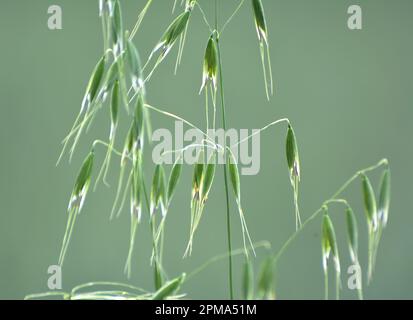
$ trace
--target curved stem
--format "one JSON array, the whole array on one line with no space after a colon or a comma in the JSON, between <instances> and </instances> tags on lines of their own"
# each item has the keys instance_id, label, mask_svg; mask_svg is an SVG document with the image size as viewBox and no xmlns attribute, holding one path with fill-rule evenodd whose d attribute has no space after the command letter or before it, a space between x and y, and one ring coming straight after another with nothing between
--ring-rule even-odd
<instances>
[{"instance_id":1,"label":"curved stem","mask_svg":"<svg viewBox=\"0 0 413 320\"><path fill-rule=\"evenodd\" d=\"M246 0L241 0L239 4L231 15L224 24L220 32L221 35L225 29L231 21L236 15L241 8L245 1Z\"/></svg>"},{"instance_id":2,"label":"curved stem","mask_svg":"<svg viewBox=\"0 0 413 320\"><path fill-rule=\"evenodd\" d=\"M232 145L231 144L231 148L235 147L247 141L256 135L259 134L269 128L280 123L285 122L289 124L290 124L290 122L288 118L283 118L272 122L269 124L260 129L255 131L255 132L243 139Z\"/></svg>"},{"instance_id":3,"label":"curved stem","mask_svg":"<svg viewBox=\"0 0 413 320\"><path fill-rule=\"evenodd\" d=\"M92 147L95 147L96 144L99 144L104 146L110 150L110 151L119 156L122 157L123 155L122 153L113 147L108 143L104 141L100 140L95 140L92 145ZM128 158L130 158L129 156Z\"/></svg>"},{"instance_id":4,"label":"curved stem","mask_svg":"<svg viewBox=\"0 0 413 320\"><path fill-rule=\"evenodd\" d=\"M202 7L198 2L197 0L196 5L199 9L201 13L203 19L206 25L209 29L212 34L213 31L211 25L209 23L205 13L203 9L202 8Z\"/></svg>"},{"instance_id":5,"label":"curved stem","mask_svg":"<svg viewBox=\"0 0 413 320\"><path fill-rule=\"evenodd\" d=\"M221 53L219 41L219 36L220 35L216 34L216 39L218 56L219 72L220 93L221 101L222 119L222 123L224 131L226 131L226 122L225 101L223 80L222 63ZM225 189L226 209L227 238L228 252L230 253L232 252L231 233L231 222L230 218L229 197L228 185L227 168L227 160L223 167ZM234 300L233 278L232 255L228 255L229 269L229 287L230 299ZM217 0L215 0L215 29L218 30L218 9ZM226 161L226 148L224 149L224 155ZM224 143L224 147L226 147L226 140Z\"/></svg>"},{"instance_id":6,"label":"curved stem","mask_svg":"<svg viewBox=\"0 0 413 320\"><path fill-rule=\"evenodd\" d=\"M175 119L179 121L181 121L194 129L198 131L204 136L208 139L208 135L200 129L188 121L176 115L166 111L164 111L148 104L145 104L145 107L151 110L155 111L164 115Z\"/></svg>"},{"instance_id":7,"label":"curved stem","mask_svg":"<svg viewBox=\"0 0 413 320\"><path fill-rule=\"evenodd\" d=\"M240 248L230 252L228 252L214 257L209 260L197 268L186 277L186 281L188 281L201 272L206 269L209 265L214 264L214 263L227 258L230 256L235 256L243 254L245 254L245 248ZM271 248L271 244L267 241L260 241L251 246L250 249L251 250L257 249L262 247L266 249L270 249Z\"/></svg>"}]
</instances>

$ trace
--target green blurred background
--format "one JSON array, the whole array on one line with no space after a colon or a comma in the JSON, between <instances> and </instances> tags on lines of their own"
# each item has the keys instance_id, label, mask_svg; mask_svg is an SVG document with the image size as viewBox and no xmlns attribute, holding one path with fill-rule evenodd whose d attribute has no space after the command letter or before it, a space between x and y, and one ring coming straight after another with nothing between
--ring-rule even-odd
<instances>
[{"instance_id":1,"label":"green blurred background","mask_svg":"<svg viewBox=\"0 0 413 320\"><path fill-rule=\"evenodd\" d=\"M411 184L413 71L412 18L413 2L409 0L366 0L361 3L363 11L363 31L350 31L347 27L347 8L356 1L306 0L273 1L263 0L269 29L276 94L268 103L265 97L258 47L249 0L221 37L223 56L228 126L235 128L259 128L273 120L287 116L293 122L298 139L302 164L301 213L305 219L353 173L386 157L390 160L392 171L392 197L390 221L382 240L373 283L365 290L365 298L413 298L413 256ZM66 207L77 171L94 138L106 139L108 132L108 112L101 112L88 136L84 137L71 164L65 161L58 167L54 166L60 150L60 141L68 131L77 113L88 77L102 50L101 30L96 1L69 0L2 0L0 6L0 93L1 99L0 136L1 146L0 169L0 299L22 298L28 293L47 291L48 265L56 264L66 222ZM124 211L120 219L110 222L108 218L113 200L118 168L114 161L110 189L102 186L90 193L74 232L63 271L63 287L67 290L80 283L100 280L127 281L122 272L128 245L129 221L128 210ZM242 177L243 203L253 240L269 240L275 252L295 229L291 192L284 152L285 127L275 127L261 135L261 170L258 176ZM190 271L212 257L226 251L224 187L220 169L195 241L193 256L182 259L188 235L191 168L186 167L168 218L164 263L170 276ZM198 10L192 17L182 64L177 75L173 76L176 48L154 75L147 89L149 103L183 116L203 127L204 97L197 94L201 83L202 57L209 33ZM280 299L323 298L323 277L321 268L320 223L318 218L297 238L278 265L277 294ZM172 19L172 1L155 1L135 39L143 61ZM194 298L227 298L227 260L214 264L185 285L184 291ZM138 235L132 283L152 289L152 272L149 265L150 239L146 215ZM345 194L356 211L359 220L362 264L366 264L366 225L361 203L360 185L357 181ZM347 278L345 274L349 261L345 239L345 222L340 208L333 209L343 263L343 298L356 298L356 293L346 289ZM63 30L52 31L47 28L47 9L54 3L63 8ZM144 0L122 0L126 27L131 29ZM238 4L237 0L219 0L220 25ZM242 246L239 221L232 202L233 241L235 249ZM173 121L154 113L153 127L173 128ZM234 278L239 292L243 258L236 257ZM213 0L199 0L209 19L213 22ZM256 268L268 252L260 249L256 261ZM379 171L370 176L377 186ZM153 167L147 167L146 176L152 175ZM102 159L104 150L99 148L98 159Z\"/></svg>"}]
</instances>

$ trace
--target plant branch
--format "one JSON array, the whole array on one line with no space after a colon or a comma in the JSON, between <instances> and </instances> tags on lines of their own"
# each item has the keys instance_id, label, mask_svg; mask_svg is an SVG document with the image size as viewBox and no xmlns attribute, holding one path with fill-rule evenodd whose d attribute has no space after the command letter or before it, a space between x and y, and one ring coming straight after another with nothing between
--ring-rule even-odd
<instances>
[{"instance_id":1,"label":"plant branch","mask_svg":"<svg viewBox=\"0 0 413 320\"><path fill-rule=\"evenodd\" d=\"M224 24L220 32L221 35L227 26L236 15L241 8L245 1L246 0L241 0L239 4L231 15Z\"/></svg>"},{"instance_id":2,"label":"plant branch","mask_svg":"<svg viewBox=\"0 0 413 320\"><path fill-rule=\"evenodd\" d=\"M388 159L382 159L376 164L361 170L356 173L341 186L328 200L324 201L320 208L315 211L309 218L304 221L301 228L291 235L283 245L274 257L274 262L277 263L279 259L292 242L293 242L305 227L307 225L319 215L323 211L323 207L327 204L333 202L343 202L342 199L336 199L348 186L362 174L367 172L372 171L382 166L388 166ZM347 201L344 202L347 203Z\"/></svg>"},{"instance_id":3,"label":"plant branch","mask_svg":"<svg viewBox=\"0 0 413 320\"><path fill-rule=\"evenodd\" d=\"M234 144L229 147L235 147L247 141L257 134L259 134L269 128L280 123L285 122L289 124L290 124L290 122L288 118L283 118L272 122L271 123L256 131L250 135Z\"/></svg>"},{"instance_id":4,"label":"plant branch","mask_svg":"<svg viewBox=\"0 0 413 320\"><path fill-rule=\"evenodd\" d=\"M186 281L188 281L198 274L204 270L210 265L227 258L230 256L235 256L240 255L245 253L245 248L240 248L230 252L228 252L214 257L209 260L196 269L186 277ZM271 244L267 241L262 241L257 243L256 243L249 249L253 250L262 247L269 249L271 248Z\"/></svg>"}]
</instances>

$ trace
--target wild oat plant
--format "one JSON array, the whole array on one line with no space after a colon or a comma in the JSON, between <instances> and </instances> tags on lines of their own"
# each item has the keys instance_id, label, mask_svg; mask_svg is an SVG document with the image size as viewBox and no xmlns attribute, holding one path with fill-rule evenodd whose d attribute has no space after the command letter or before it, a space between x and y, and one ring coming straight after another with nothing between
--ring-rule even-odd
<instances>
[{"instance_id":1,"label":"wild oat plant","mask_svg":"<svg viewBox=\"0 0 413 320\"><path fill-rule=\"evenodd\" d=\"M341 264L336 233L337 226L346 231L348 238L348 247L352 264L360 267L358 256L358 225L349 201L340 196L355 180L360 180L367 224L368 244L367 278L371 281L381 236L388 219L390 192L390 170L386 159L358 172L347 181L306 220L301 219L299 208L300 163L297 139L291 122L287 118L276 120L260 129L258 133L278 124L286 124L286 161L294 199L296 230L277 252L269 254L262 265L258 276L254 277L252 262L257 248L270 247L267 242L254 243L248 231L247 218L242 209L241 186L239 170L230 145L219 145L202 130L183 118L149 104L146 98L145 89L158 66L169 57L173 49L177 47L176 71L181 62L187 36L191 31L190 24L195 9L210 32L209 38L205 40L206 46L203 63L200 92L205 94L206 128L215 128L218 104L224 131L226 129L225 102L220 37L241 8L250 5L251 20L255 25L258 39L259 57L262 63L265 93L268 100L273 93L273 80L271 67L268 31L262 0L241 0L221 28L218 24L218 14L221 1L215 0L215 15L210 19L204 12L199 0L174 0L172 13L180 10L155 45L143 66L134 39L153 1L148 0L139 14L137 21L131 32L126 30L122 19L121 0L99 0L99 11L103 33L103 53L95 66L88 82L79 113L70 131L63 141L63 148L58 163L67 152L71 159L83 133L88 130L98 112L106 106L111 115L107 141L95 140L79 171L68 204L68 218L58 263L63 266L77 217L82 210L92 182L92 178L97 172L94 187L101 181L107 185L107 174L112 165L111 155L119 156L119 179L110 219L118 217L129 197L130 223L130 242L124 270L128 277L133 270L133 257L136 232L148 218L152 237L152 254L150 261L154 269L154 290L149 291L127 284L109 282L89 283L76 287L70 292L52 292L31 295L26 298L43 298L55 295L68 299L178 299L186 297L180 290L183 283L212 263L221 259L229 259L229 298L240 297L234 293L233 280L233 255L245 255L244 275L242 281L242 297L246 299L275 299L274 277L277 264L282 255L297 236L308 224L317 218L321 218L321 240L322 266L325 276L325 299L329 298L328 287L328 261L332 257L336 278L336 298L339 298ZM181 252L186 257L196 248L196 232L200 224L217 171L216 158L224 156L223 172L226 196L227 234L228 252L212 259L187 276L183 273L169 280L162 262L162 245L169 209L183 169L183 152L197 145L188 145L180 150L169 150L178 156L168 176L163 165L156 165L149 189L144 174L151 170L143 162L146 146L151 134L150 113L157 113L182 122L202 133L203 139L198 161L193 167L192 190L190 197L190 226L187 248ZM231 240L230 205L231 197L236 205L240 221L244 247L233 251ZM346 228L334 225L329 209L333 205L341 205L347 221ZM379 168L384 168L377 203L374 190L367 174ZM108 150L98 171L94 150L99 146ZM123 147L118 149L118 130L119 126L130 126L127 135L121 139ZM120 111L128 115L129 123L120 123ZM363 298L361 286L358 290L359 299ZM252 135L236 144L248 141ZM210 120L210 106L214 114Z\"/></svg>"}]
</instances>

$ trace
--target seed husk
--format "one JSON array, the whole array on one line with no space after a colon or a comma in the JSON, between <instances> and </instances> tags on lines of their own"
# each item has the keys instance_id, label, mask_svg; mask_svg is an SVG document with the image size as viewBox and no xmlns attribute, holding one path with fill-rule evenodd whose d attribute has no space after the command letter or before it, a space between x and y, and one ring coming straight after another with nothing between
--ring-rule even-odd
<instances>
[{"instance_id":1,"label":"seed husk","mask_svg":"<svg viewBox=\"0 0 413 320\"><path fill-rule=\"evenodd\" d=\"M168 282L162 287L153 295L152 300L163 300L177 292L184 281L185 281L186 275L184 272L181 276L174 279Z\"/></svg>"},{"instance_id":2,"label":"seed husk","mask_svg":"<svg viewBox=\"0 0 413 320\"><path fill-rule=\"evenodd\" d=\"M78 174L70 199L68 207L68 219L65 234L63 240L61 251L59 257L59 265L63 266L64 259L66 255L66 253L74 227L76 218L80 212L83 206L90 184L93 167L94 158L94 154L93 149L88 155L84 161Z\"/></svg>"},{"instance_id":3,"label":"seed husk","mask_svg":"<svg viewBox=\"0 0 413 320\"><path fill-rule=\"evenodd\" d=\"M110 113L111 123L109 137L109 143L107 149L106 155L99 173L95 183L95 190L103 174L103 180L106 185L110 185L107 182L107 176L110 165L111 157L113 151L118 123L118 114L119 106L121 102L120 100L119 83L120 82L116 81L112 89L111 96Z\"/></svg>"},{"instance_id":4,"label":"seed husk","mask_svg":"<svg viewBox=\"0 0 413 320\"><path fill-rule=\"evenodd\" d=\"M244 249L247 259L249 255L248 247L246 246L248 241L250 245L253 253L255 256L255 251L253 245L248 229L244 214L242 209L241 200L240 180L238 166L235 159L234 155L230 151L228 156L227 166L229 170L229 174L232 187L235 196L239 214L241 223L243 239Z\"/></svg>"},{"instance_id":5,"label":"seed husk","mask_svg":"<svg viewBox=\"0 0 413 320\"><path fill-rule=\"evenodd\" d=\"M150 215L153 216L154 212L158 206L160 197L159 195L159 191L160 177L162 168L160 164L156 165L155 170L152 181L151 191L150 198Z\"/></svg>"},{"instance_id":6,"label":"seed husk","mask_svg":"<svg viewBox=\"0 0 413 320\"><path fill-rule=\"evenodd\" d=\"M258 298L261 299L271 300L275 299L274 280L274 275L273 271L274 265L274 261L271 256L269 257L262 263L258 279Z\"/></svg>"},{"instance_id":7,"label":"seed husk","mask_svg":"<svg viewBox=\"0 0 413 320\"><path fill-rule=\"evenodd\" d=\"M299 159L298 148L295 134L292 126L288 123L286 142L286 154L288 167L289 169L290 181L293 188L294 196L294 201L296 224L297 231L301 225L301 219L299 211L298 200L298 190L300 178L300 163Z\"/></svg>"},{"instance_id":8,"label":"seed husk","mask_svg":"<svg viewBox=\"0 0 413 320\"><path fill-rule=\"evenodd\" d=\"M214 39L213 35L211 35L208 41L204 56L203 69L202 83L201 87L200 92L205 88L209 81L211 81L216 92L217 88L217 84L218 64L218 55L216 43Z\"/></svg>"},{"instance_id":9,"label":"seed husk","mask_svg":"<svg viewBox=\"0 0 413 320\"><path fill-rule=\"evenodd\" d=\"M119 58L116 58L109 66L103 81L102 88L102 96L106 92L113 86L116 81L119 81L118 77L119 75L119 67L118 62L119 64Z\"/></svg>"},{"instance_id":10,"label":"seed husk","mask_svg":"<svg viewBox=\"0 0 413 320\"><path fill-rule=\"evenodd\" d=\"M130 279L132 267L132 259L135 241L137 229L141 219L142 206L143 198L143 189L142 184L140 164L138 162L133 169L132 172L131 198L130 211L131 220L130 221L130 236L129 249L127 259L125 265L124 272Z\"/></svg>"},{"instance_id":11,"label":"seed husk","mask_svg":"<svg viewBox=\"0 0 413 320\"><path fill-rule=\"evenodd\" d=\"M386 169L383 173L381 180L380 187L379 199L378 210L378 217L384 227L387 225L389 208L390 204L391 186L391 180L390 169Z\"/></svg>"},{"instance_id":12,"label":"seed husk","mask_svg":"<svg viewBox=\"0 0 413 320\"><path fill-rule=\"evenodd\" d=\"M265 85L266 96L268 100L273 93L273 80L270 54L268 36L267 26L265 17L264 10L261 0L252 0L252 5L254 14L254 18L256 30L258 36L260 53Z\"/></svg>"},{"instance_id":13,"label":"seed husk","mask_svg":"<svg viewBox=\"0 0 413 320\"><path fill-rule=\"evenodd\" d=\"M137 137L139 146L142 150L143 144L143 138L145 122L144 106L145 102L144 93L141 91L138 95L136 105L134 117L136 124L137 130L138 128Z\"/></svg>"},{"instance_id":14,"label":"seed husk","mask_svg":"<svg viewBox=\"0 0 413 320\"><path fill-rule=\"evenodd\" d=\"M85 159L79 172L76 180L72 194L71 199L69 206L69 210L71 210L73 206L78 206L80 211L82 207L90 184L93 166L94 158L94 154L93 149Z\"/></svg>"},{"instance_id":15,"label":"seed husk","mask_svg":"<svg viewBox=\"0 0 413 320\"><path fill-rule=\"evenodd\" d=\"M268 39L267 32L267 28L264 10L261 0L252 0L252 5L254 13L255 22L257 34L259 39L259 41L263 41L267 44Z\"/></svg>"},{"instance_id":16,"label":"seed husk","mask_svg":"<svg viewBox=\"0 0 413 320\"><path fill-rule=\"evenodd\" d=\"M154 266L154 277L155 289L158 290L161 288L162 288L163 282L163 277L161 267L157 261L155 261Z\"/></svg>"},{"instance_id":17,"label":"seed husk","mask_svg":"<svg viewBox=\"0 0 413 320\"><path fill-rule=\"evenodd\" d=\"M358 230L357 221L355 217L355 215L351 207L347 207L345 212L346 212L347 231L350 255L353 263L357 263L358 261Z\"/></svg>"},{"instance_id":18,"label":"seed husk","mask_svg":"<svg viewBox=\"0 0 413 320\"><path fill-rule=\"evenodd\" d=\"M96 65L89 80L83 100L82 105L82 112L83 110L87 110L89 109L91 104L94 102L104 74L106 61L106 54L100 58L100 59Z\"/></svg>"},{"instance_id":19,"label":"seed husk","mask_svg":"<svg viewBox=\"0 0 413 320\"><path fill-rule=\"evenodd\" d=\"M388 214L390 202L390 172L387 167L383 172L380 182L379 191L379 200L377 208L377 227L374 229L369 231L369 258L368 279L369 283L371 281L375 266L376 261L377 253L383 230L386 226L388 219Z\"/></svg>"},{"instance_id":20,"label":"seed husk","mask_svg":"<svg viewBox=\"0 0 413 320\"><path fill-rule=\"evenodd\" d=\"M143 190L141 174L141 170L140 163L137 163L133 169L132 176L131 200L131 215L135 217L140 223L141 217L143 198Z\"/></svg>"},{"instance_id":21,"label":"seed husk","mask_svg":"<svg viewBox=\"0 0 413 320\"><path fill-rule=\"evenodd\" d=\"M345 213L346 214L347 232L348 243L350 256L352 262L354 266L360 267L358 256L358 227L356 218L354 212L350 206L347 206ZM362 283L360 283L361 287L357 288L359 299L362 300L363 294ZM361 276L361 274L357 276Z\"/></svg>"},{"instance_id":22,"label":"seed husk","mask_svg":"<svg viewBox=\"0 0 413 320\"><path fill-rule=\"evenodd\" d=\"M229 163L228 164L230 179L233 189L236 198L240 203L241 197L240 184L240 180L238 167L236 161L231 154Z\"/></svg>"},{"instance_id":23,"label":"seed husk","mask_svg":"<svg viewBox=\"0 0 413 320\"><path fill-rule=\"evenodd\" d=\"M132 75L132 84L135 90L136 91L140 90L144 90L143 78L142 73L141 63L138 51L136 47L131 40L127 40L127 54L129 67Z\"/></svg>"},{"instance_id":24,"label":"seed husk","mask_svg":"<svg viewBox=\"0 0 413 320\"><path fill-rule=\"evenodd\" d=\"M199 156L198 161L194 166L193 176L192 183L192 199L195 200L199 200L200 197L199 194L200 189L201 185L201 181L204 169L204 164L202 159L203 157L203 153L201 152Z\"/></svg>"},{"instance_id":25,"label":"seed husk","mask_svg":"<svg viewBox=\"0 0 413 320\"><path fill-rule=\"evenodd\" d=\"M159 188L158 195L159 199L158 200L161 207L161 212L163 217L165 217L166 216L167 202L168 201L166 191L166 184L164 168L161 166L160 174L159 179Z\"/></svg>"},{"instance_id":26,"label":"seed husk","mask_svg":"<svg viewBox=\"0 0 413 320\"><path fill-rule=\"evenodd\" d=\"M300 173L299 160L297 143L295 134L293 129L291 125L289 123L287 131L286 146L286 152L288 168L289 168L291 177L298 177L298 181L300 178Z\"/></svg>"},{"instance_id":27,"label":"seed husk","mask_svg":"<svg viewBox=\"0 0 413 320\"><path fill-rule=\"evenodd\" d=\"M324 212L322 226L322 249L323 263L323 267L325 278L325 296L328 300L328 272L327 263L330 253L332 254L334 262L336 274L336 299L339 299L340 281L340 273L341 271L339 255L336 237L334 229L333 224L328 214L327 207L323 208Z\"/></svg>"},{"instance_id":28,"label":"seed husk","mask_svg":"<svg viewBox=\"0 0 413 320\"><path fill-rule=\"evenodd\" d=\"M190 16L191 10L190 8L179 15L178 15L168 27L158 43L152 51L144 68L151 61L154 54L160 50L161 51L154 65L145 80L145 82L149 80L155 70L167 55L172 48L178 37L184 34L187 28ZM183 46L183 42L181 42L177 61L179 61L182 54L181 50Z\"/></svg>"},{"instance_id":29,"label":"seed husk","mask_svg":"<svg viewBox=\"0 0 413 320\"><path fill-rule=\"evenodd\" d=\"M136 125L135 121L132 121L132 123L128 131L128 133L125 140L121 159L121 167L123 167L126 163L127 158L130 157L132 152L135 138L136 134Z\"/></svg>"},{"instance_id":30,"label":"seed husk","mask_svg":"<svg viewBox=\"0 0 413 320\"><path fill-rule=\"evenodd\" d=\"M370 229L371 227L374 231L375 230L377 226L377 208L375 194L369 179L365 174L361 174L362 184L363 195L364 205L365 212Z\"/></svg>"},{"instance_id":31,"label":"seed husk","mask_svg":"<svg viewBox=\"0 0 413 320\"><path fill-rule=\"evenodd\" d=\"M327 272L327 262L331 252L331 246L328 234L328 221L329 219L326 213L323 217L322 232L322 248L323 266L324 272Z\"/></svg>"},{"instance_id":32,"label":"seed husk","mask_svg":"<svg viewBox=\"0 0 413 320\"><path fill-rule=\"evenodd\" d=\"M340 267L338 251L337 242L333 224L328 214L324 214L323 227L323 237L327 237L325 238L327 239L331 249L331 253L335 261L335 267L337 272L340 272Z\"/></svg>"},{"instance_id":33,"label":"seed husk","mask_svg":"<svg viewBox=\"0 0 413 320\"><path fill-rule=\"evenodd\" d=\"M114 50L115 56L117 56L123 51L124 35L123 23L121 7L119 2L120 1L116 0L114 5L113 18L113 24L112 22L113 31L112 33L114 45Z\"/></svg>"},{"instance_id":34,"label":"seed husk","mask_svg":"<svg viewBox=\"0 0 413 320\"><path fill-rule=\"evenodd\" d=\"M252 300L254 297L254 276L253 267L252 263L250 259L246 259L245 264L244 262L243 283L243 287L242 285L243 293L243 298L246 300Z\"/></svg>"},{"instance_id":35,"label":"seed husk","mask_svg":"<svg viewBox=\"0 0 413 320\"><path fill-rule=\"evenodd\" d=\"M121 102L120 98L120 94L119 81L116 81L114 85L112 90L111 101L111 130L110 137L114 136L114 131L117 126L118 122L118 115L119 107Z\"/></svg>"},{"instance_id":36,"label":"seed husk","mask_svg":"<svg viewBox=\"0 0 413 320\"><path fill-rule=\"evenodd\" d=\"M202 202L206 202L209 193L214 179L215 173L216 164L215 163L215 155L212 155L211 158L206 166L205 166L200 183L200 198Z\"/></svg>"},{"instance_id":37,"label":"seed husk","mask_svg":"<svg viewBox=\"0 0 413 320\"><path fill-rule=\"evenodd\" d=\"M179 36L183 33L186 27L189 20L190 15L190 11L185 11L176 17L173 21L168 27L162 36L161 39L153 50L151 55L161 49L162 50L159 58L158 63L167 55Z\"/></svg>"},{"instance_id":38,"label":"seed husk","mask_svg":"<svg viewBox=\"0 0 413 320\"><path fill-rule=\"evenodd\" d=\"M171 171L168 182L167 196L168 202L168 208L173 196L180 177L182 170L182 164L180 160L180 158L178 158L174 164Z\"/></svg>"}]
</instances>

